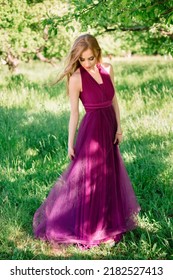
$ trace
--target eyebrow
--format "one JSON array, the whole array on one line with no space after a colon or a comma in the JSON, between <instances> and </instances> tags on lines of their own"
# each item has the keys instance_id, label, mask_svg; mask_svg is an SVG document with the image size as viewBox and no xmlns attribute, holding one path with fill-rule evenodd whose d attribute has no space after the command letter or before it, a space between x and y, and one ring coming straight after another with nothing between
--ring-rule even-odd
<instances>
[{"instance_id":1,"label":"eyebrow","mask_svg":"<svg viewBox=\"0 0 173 280\"><path fill-rule=\"evenodd\" d=\"M94 57L95 56L93 55L88 58L89 59ZM80 57L80 59L84 59L86 58Z\"/></svg>"}]
</instances>

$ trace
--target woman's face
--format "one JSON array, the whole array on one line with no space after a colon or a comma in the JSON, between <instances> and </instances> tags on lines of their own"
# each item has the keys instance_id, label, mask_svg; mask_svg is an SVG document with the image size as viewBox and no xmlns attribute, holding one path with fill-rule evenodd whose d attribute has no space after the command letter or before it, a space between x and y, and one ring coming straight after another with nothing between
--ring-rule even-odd
<instances>
[{"instance_id":1,"label":"woman's face","mask_svg":"<svg viewBox=\"0 0 173 280\"><path fill-rule=\"evenodd\" d=\"M87 70L95 69L94 68L95 66L97 61L96 58L93 53L91 49L88 49L82 53L79 59L80 64Z\"/></svg>"}]
</instances>

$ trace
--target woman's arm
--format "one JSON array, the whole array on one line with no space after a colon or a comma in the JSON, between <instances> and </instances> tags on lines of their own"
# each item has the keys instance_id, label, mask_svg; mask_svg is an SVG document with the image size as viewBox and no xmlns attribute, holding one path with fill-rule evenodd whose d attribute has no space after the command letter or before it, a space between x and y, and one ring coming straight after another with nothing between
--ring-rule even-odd
<instances>
[{"instance_id":1,"label":"woman's arm","mask_svg":"<svg viewBox=\"0 0 173 280\"><path fill-rule=\"evenodd\" d=\"M70 110L69 131L68 138L68 155L71 160L75 157L74 144L75 135L78 123L79 117L79 97L80 91L79 74L75 73L70 77L69 84L69 92Z\"/></svg>"},{"instance_id":2,"label":"woman's arm","mask_svg":"<svg viewBox=\"0 0 173 280\"><path fill-rule=\"evenodd\" d=\"M120 112L118 103L116 95L116 91L115 94L113 98L112 104L114 108L116 116L117 124L117 129L115 137L114 144L117 142L118 142L118 145L122 140L122 132L120 120ZM114 86L114 77L113 68L111 64L110 67L110 76L113 84Z\"/></svg>"}]
</instances>

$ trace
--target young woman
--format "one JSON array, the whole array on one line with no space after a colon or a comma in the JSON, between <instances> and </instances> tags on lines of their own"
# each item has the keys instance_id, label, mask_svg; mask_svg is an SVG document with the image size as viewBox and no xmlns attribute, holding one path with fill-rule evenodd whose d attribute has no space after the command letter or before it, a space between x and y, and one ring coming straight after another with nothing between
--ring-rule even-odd
<instances>
[{"instance_id":1,"label":"young woman","mask_svg":"<svg viewBox=\"0 0 173 280\"><path fill-rule=\"evenodd\" d=\"M34 216L33 225L35 237L55 243L77 244L89 248L103 243L116 242L120 241L124 233L136 227L136 216L140 209L123 162L120 153L118 144L122 141L122 129L121 129L119 108L113 84L113 70L111 65L107 63L101 63L101 50L96 38L89 34L85 34L77 38L74 43L70 52L66 68L60 79L66 76L71 110L69 125L68 150L68 154L71 161L68 167L57 181L44 202L36 212ZM81 100L85 109L86 113L80 125L75 142L75 137L79 116L79 99Z\"/></svg>"}]
</instances>

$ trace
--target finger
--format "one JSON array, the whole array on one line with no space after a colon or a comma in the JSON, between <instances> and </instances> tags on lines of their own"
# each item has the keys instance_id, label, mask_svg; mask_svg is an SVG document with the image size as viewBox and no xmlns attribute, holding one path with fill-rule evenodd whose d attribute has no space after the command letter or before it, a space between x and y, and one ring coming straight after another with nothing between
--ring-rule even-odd
<instances>
[{"instance_id":1,"label":"finger","mask_svg":"<svg viewBox=\"0 0 173 280\"><path fill-rule=\"evenodd\" d=\"M72 161L75 157L75 155L74 151L71 155L71 159Z\"/></svg>"},{"instance_id":2,"label":"finger","mask_svg":"<svg viewBox=\"0 0 173 280\"><path fill-rule=\"evenodd\" d=\"M117 142L117 137L115 137L114 144L118 143Z\"/></svg>"},{"instance_id":3,"label":"finger","mask_svg":"<svg viewBox=\"0 0 173 280\"><path fill-rule=\"evenodd\" d=\"M70 160L71 160L73 156L72 153L69 153L68 156Z\"/></svg>"}]
</instances>

